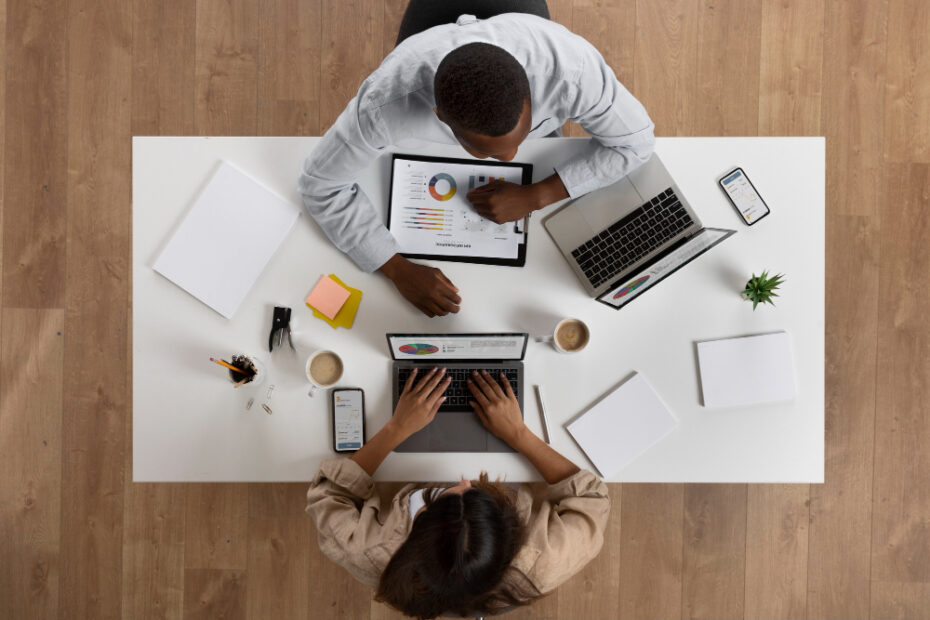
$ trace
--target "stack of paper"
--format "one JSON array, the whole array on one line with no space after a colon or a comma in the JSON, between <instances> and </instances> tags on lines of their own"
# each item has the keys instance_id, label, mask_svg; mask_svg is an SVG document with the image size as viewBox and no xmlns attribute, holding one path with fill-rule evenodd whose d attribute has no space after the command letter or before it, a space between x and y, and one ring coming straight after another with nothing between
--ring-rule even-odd
<instances>
[{"instance_id":1,"label":"stack of paper","mask_svg":"<svg viewBox=\"0 0 930 620\"><path fill-rule=\"evenodd\" d=\"M738 406L790 400L796 396L796 388L790 336L786 331L763 335L708 341L698 343L698 352L704 407Z\"/></svg>"},{"instance_id":2,"label":"stack of paper","mask_svg":"<svg viewBox=\"0 0 930 620\"><path fill-rule=\"evenodd\" d=\"M591 407L588 411L569 425L567 429L603 477L611 476L625 467L678 426L678 421L668 410L642 375L638 373Z\"/></svg>"},{"instance_id":3,"label":"stack of paper","mask_svg":"<svg viewBox=\"0 0 930 620\"><path fill-rule=\"evenodd\" d=\"M226 162L223 161L153 266L155 270L225 317L230 319L300 214L299 208L277 196Z\"/></svg>"}]
</instances>

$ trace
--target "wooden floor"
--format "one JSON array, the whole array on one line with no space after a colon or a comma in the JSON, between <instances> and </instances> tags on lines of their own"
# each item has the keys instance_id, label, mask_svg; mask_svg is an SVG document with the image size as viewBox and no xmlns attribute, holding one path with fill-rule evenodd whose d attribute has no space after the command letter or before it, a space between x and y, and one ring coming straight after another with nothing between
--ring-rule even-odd
<instances>
[{"instance_id":1,"label":"wooden floor","mask_svg":"<svg viewBox=\"0 0 930 620\"><path fill-rule=\"evenodd\" d=\"M319 135L332 123L363 79L392 47L405 0L0 0L0 142L2 254L0 271L0 618L389 618L397 616L319 554L312 525L302 511L305 484L135 484L131 483L130 135ZM930 618L930 194L930 3L925 0L573 0L550 0L553 18L593 42L653 117L658 135L825 135L827 140L826 411L826 483L822 485L611 485L613 509L604 550L589 567L551 596L511 618Z\"/></svg>"}]
</instances>

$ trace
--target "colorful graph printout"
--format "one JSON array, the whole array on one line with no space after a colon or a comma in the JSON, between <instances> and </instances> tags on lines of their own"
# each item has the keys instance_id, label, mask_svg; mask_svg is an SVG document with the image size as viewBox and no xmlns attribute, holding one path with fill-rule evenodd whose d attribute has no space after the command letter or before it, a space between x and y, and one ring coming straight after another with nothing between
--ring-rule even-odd
<instances>
[{"instance_id":1,"label":"colorful graph printout","mask_svg":"<svg viewBox=\"0 0 930 620\"><path fill-rule=\"evenodd\" d=\"M645 275L631 282L619 290L612 298L616 299L620 298L635 290L649 279L649 275Z\"/></svg>"},{"instance_id":2,"label":"colorful graph printout","mask_svg":"<svg viewBox=\"0 0 930 620\"><path fill-rule=\"evenodd\" d=\"M455 195L457 188L455 180L452 176L446 173L437 173L429 180L429 193L436 201L445 201L450 199ZM449 188L444 194L440 194L436 186L440 181L444 181L449 184Z\"/></svg>"},{"instance_id":3,"label":"colorful graph printout","mask_svg":"<svg viewBox=\"0 0 930 620\"><path fill-rule=\"evenodd\" d=\"M526 234L512 222L498 224L481 216L467 198L466 188L477 189L493 181L522 183L521 167L483 165L479 160L471 163L419 161L396 159L394 165L391 194L390 229L403 253L445 256L479 256L485 258L513 259L517 257Z\"/></svg>"},{"instance_id":4,"label":"colorful graph printout","mask_svg":"<svg viewBox=\"0 0 930 620\"><path fill-rule=\"evenodd\" d=\"M429 355L438 352L438 347L428 344L416 343L414 344L406 344L399 347L400 352L410 355Z\"/></svg>"}]
</instances>

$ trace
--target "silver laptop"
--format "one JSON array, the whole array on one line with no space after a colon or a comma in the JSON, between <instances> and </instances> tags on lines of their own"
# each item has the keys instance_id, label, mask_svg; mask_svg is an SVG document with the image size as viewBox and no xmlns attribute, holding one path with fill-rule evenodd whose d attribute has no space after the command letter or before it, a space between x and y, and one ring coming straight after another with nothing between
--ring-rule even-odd
<instances>
[{"instance_id":1,"label":"silver laptop","mask_svg":"<svg viewBox=\"0 0 930 620\"><path fill-rule=\"evenodd\" d=\"M544 226L589 294L608 305L619 308L736 231L706 228L656 154L647 162L616 183L569 202L544 219Z\"/></svg>"},{"instance_id":2,"label":"silver laptop","mask_svg":"<svg viewBox=\"0 0 930 620\"><path fill-rule=\"evenodd\" d=\"M409 375L415 368L419 369L417 382L434 367L445 367L452 381L445 393L446 399L432 422L425 428L411 436L396 448L396 452L514 452L510 447L487 430L468 403L472 398L466 383L473 369L486 370L497 380L502 371L507 377L523 412L523 362L528 340L527 333L473 333L469 334L386 334L392 358L393 411Z\"/></svg>"}]
</instances>

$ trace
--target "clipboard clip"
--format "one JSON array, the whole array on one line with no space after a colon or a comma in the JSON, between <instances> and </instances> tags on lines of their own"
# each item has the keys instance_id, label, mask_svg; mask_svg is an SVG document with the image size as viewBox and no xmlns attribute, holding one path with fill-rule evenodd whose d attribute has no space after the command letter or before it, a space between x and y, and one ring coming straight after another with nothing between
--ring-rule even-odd
<instances>
[{"instance_id":1,"label":"clipboard clip","mask_svg":"<svg viewBox=\"0 0 930 620\"><path fill-rule=\"evenodd\" d=\"M283 346L285 335L291 349L295 350L292 342L290 326L291 308L275 306L274 310L271 330L269 336L269 351L273 352L276 339L278 347Z\"/></svg>"}]
</instances>

